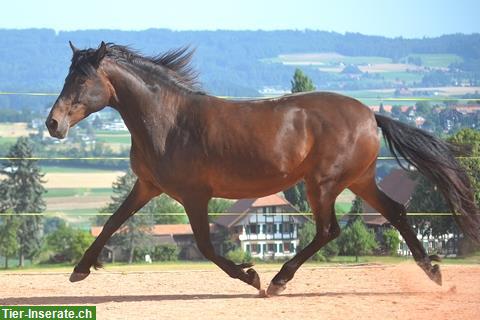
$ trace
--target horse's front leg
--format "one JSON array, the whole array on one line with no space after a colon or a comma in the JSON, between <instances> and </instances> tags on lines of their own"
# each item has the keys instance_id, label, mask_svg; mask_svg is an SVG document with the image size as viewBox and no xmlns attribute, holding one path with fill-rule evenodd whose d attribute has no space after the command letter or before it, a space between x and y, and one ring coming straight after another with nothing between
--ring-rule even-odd
<instances>
[{"instance_id":1,"label":"horse's front leg","mask_svg":"<svg viewBox=\"0 0 480 320\"><path fill-rule=\"evenodd\" d=\"M131 216L143 207L149 200L158 195L161 194L161 190L147 182L141 180L137 180L132 190L120 207L116 211L107 221L98 237L86 251L80 261L76 266L70 277L70 282L75 282L83 280L89 275L91 266L97 268L102 266L97 260L102 249L113 233L118 230L121 225Z\"/></svg>"},{"instance_id":2,"label":"horse's front leg","mask_svg":"<svg viewBox=\"0 0 480 320\"><path fill-rule=\"evenodd\" d=\"M253 264L247 263L240 264L238 265L231 261L215 253L214 248L211 242L208 218L208 202L210 198L209 196L196 196L183 201L195 238L198 247L200 251L205 257L213 262L231 277L238 279L260 290L261 286L259 277L256 271L252 268ZM246 267L249 269L245 271Z\"/></svg>"}]
</instances>

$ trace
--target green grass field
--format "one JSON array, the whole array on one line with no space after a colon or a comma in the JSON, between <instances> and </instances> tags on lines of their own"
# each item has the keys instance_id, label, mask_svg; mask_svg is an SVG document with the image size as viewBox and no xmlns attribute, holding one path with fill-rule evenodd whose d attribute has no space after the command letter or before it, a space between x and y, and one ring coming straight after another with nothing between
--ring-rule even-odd
<instances>
[{"instance_id":1,"label":"green grass field","mask_svg":"<svg viewBox=\"0 0 480 320\"><path fill-rule=\"evenodd\" d=\"M143 263L136 263L132 264L120 263L106 264L105 269L111 272L146 272L151 271L155 272L168 271L208 270L218 270L217 266L211 262L207 261L176 261L174 262L155 262L151 264ZM327 262L317 262L309 261L304 264L304 267L334 266L345 265L368 264L383 264L388 265L392 264L415 263L412 257L375 256L367 256L359 257L358 263L353 256L338 256ZM32 264L27 260L27 267L21 268L16 267L17 259L9 259L9 265L12 267L8 269L0 269L0 273L6 273L16 272L20 273L33 272L71 272L73 264ZM473 265L480 264L480 254L468 257L454 258L447 258L443 259L440 265L444 264ZM255 261L255 269L264 271L269 270L279 270L283 263L279 261L269 262ZM0 268L4 263L3 257L0 257Z\"/></svg>"},{"instance_id":2,"label":"green grass field","mask_svg":"<svg viewBox=\"0 0 480 320\"><path fill-rule=\"evenodd\" d=\"M45 195L46 198L57 197L64 197L85 196L109 196L113 193L111 188L52 188L47 190L48 191Z\"/></svg>"},{"instance_id":3,"label":"green grass field","mask_svg":"<svg viewBox=\"0 0 480 320\"><path fill-rule=\"evenodd\" d=\"M16 137L1 137L0 135L0 144L6 144L8 145L15 144L18 138Z\"/></svg>"},{"instance_id":4,"label":"green grass field","mask_svg":"<svg viewBox=\"0 0 480 320\"><path fill-rule=\"evenodd\" d=\"M409 57L420 58L422 61L422 65L427 67L438 68L447 68L450 64L458 62L462 62L463 60L460 56L453 54L414 54L407 56L407 58Z\"/></svg>"},{"instance_id":5,"label":"green grass field","mask_svg":"<svg viewBox=\"0 0 480 320\"><path fill-rule=\"evenodd\" d=\"M394 81L403 81L407 83L408 84L412 84L415 82L419 82L421 81L424 74L423 73L415 72L417 73L411 72L384 72L380 74L385 80Z\"/></svg>"}]
</instances>

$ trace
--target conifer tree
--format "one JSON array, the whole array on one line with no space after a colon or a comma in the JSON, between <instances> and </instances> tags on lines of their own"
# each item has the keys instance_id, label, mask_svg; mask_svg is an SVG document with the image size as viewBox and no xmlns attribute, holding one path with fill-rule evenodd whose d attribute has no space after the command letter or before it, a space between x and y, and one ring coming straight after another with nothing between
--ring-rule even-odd
<instances>
[{"instance_id":1,"label":"conifer tree","mask_svg":"<svg viewBox=\"0 0 480 320\"><path fill-rule=\"evenodd\" d=\"M42 184L44 175L40 170L35 160L27 159L33 157L33 147L28 138L20 137L15 144L11 147L7 156L8 160L3 161L0 173L7 177L1 183L1 187L2 193L0 202L17 214L26 213L40 213L44 211L46 206L42 196L46 191ZM20 222L16 231L18 243L19 266L23 268L25 258L32 258L38 251L40 247L41 237L41 224L42 220L41 216L33 216L19 215Z\"/></svg>"}]
</instances>

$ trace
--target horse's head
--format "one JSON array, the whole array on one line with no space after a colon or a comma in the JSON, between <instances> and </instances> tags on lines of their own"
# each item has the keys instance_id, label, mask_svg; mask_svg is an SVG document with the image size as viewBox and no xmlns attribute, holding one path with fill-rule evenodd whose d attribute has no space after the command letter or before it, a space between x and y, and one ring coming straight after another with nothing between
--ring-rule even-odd
<instances>
[{"instance_id":1,"label":"horse's head","mask_svg":"<svg viewBox=\"0 0 480 320\"><path fill-rule=\"evenodd\" d=\"M101 62L107 51L107 46L103 41L98 49L79 50L70 43L73 53L71 65L62 90L58 98L52 108L46 121L46 125L51 136L62 139L67 135L69 128L88 116L90 114L98 111L104 108L111 100L113 93L112 87L103 70Z\"/></svg>"}]
</instances>

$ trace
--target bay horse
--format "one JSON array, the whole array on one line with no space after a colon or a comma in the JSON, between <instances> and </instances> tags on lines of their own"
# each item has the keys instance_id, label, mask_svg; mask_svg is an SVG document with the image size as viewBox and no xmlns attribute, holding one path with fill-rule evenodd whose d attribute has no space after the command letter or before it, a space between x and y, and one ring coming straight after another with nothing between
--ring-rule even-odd
<instances>
[{"instance_id":1,"label":"bay horse","mask_svg":"<svg viewBox=\"0 0 480 320\"><path fill-rule=\"evenodd\" d=\"M375 179L375 169L380 145L377 127L381 128L390 149L397 160L402 158L432 181L443 194L463 231L476 241L480 240L478 211L467 175L455 158L450 145L426 132L377 114L355 99L334 93L316 92L288 95L277 98L246 101L227 100L208 95L199 89L195 73L189 65L193 52L187 48L177 49L156 57L146 57L128 47L102 42L98 48L79 50L70 42L73 56L65 84L46 121L50 136L62 139L67 135L69 128L93 113L110 106L119 112L131 134L131 166L138 179L124 202L105 224L101 233L86 251L70 276L72 282L83 280L89 275L91 267L101 267L97 259L103 247L114 232L153 197L165 193L180 202L186 210L199 250L232 278L236 278L260 290L260 278L250 264L237 264L215 253L210 240L207 206L212 197L236 199L266 196L283 190L303 179L316 224L316 235L312 242L282 266L269 285L266 294L275 295L283 291L300 266L324 245L339 235L340 231L334 211L335 198L347 187L366 201L396 227L408 245L416 262L432 280L441 285L440 266L430 263L439 257L428 255L407 221L405 207L394 201L378 188Z\"/></svg>"}]
</instances>

